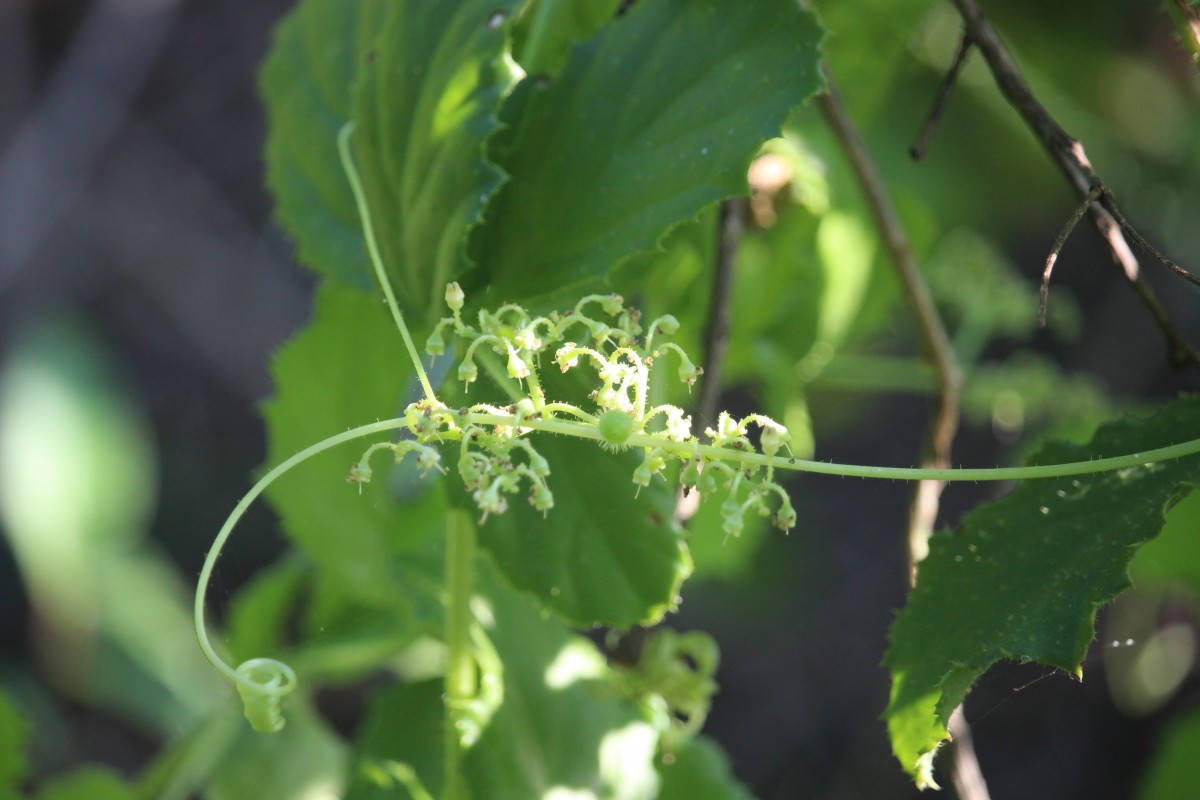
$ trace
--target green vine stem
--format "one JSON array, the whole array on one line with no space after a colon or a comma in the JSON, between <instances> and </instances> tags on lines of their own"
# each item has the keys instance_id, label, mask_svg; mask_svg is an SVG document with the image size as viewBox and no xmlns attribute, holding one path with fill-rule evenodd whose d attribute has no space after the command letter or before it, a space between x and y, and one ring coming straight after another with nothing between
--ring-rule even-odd
<instances>
[{"instance_id":1,"label":"green vine stem","mask_svg":"<svg viewBox=\"0 0 1200 800\"><path fill-rule=\"evenodd\" d=\"M454 509L449 512L447 523L446 573L447 607L445 621L445 640L447 647L447 666L445 676L444 766L445 770L443 800L464 800L468 796L461 766L463 751L463 713L476 698L478 681L471 639L472 615L470 604L473 582L473 564L475 557L475 526L468 514L460 509Z\"/></svg>"},{"instance_id":2,"label":"green vine stem","mask_svg":"<svg viewBox=\"0 0 1200 800\"><path fill-rule=\"evenodd\" d=\"M351 187L361 221L368 254L378 281L384 293L389 310L402 337L409 355L414 365L426 398L431 401L436 400L435 395L415 345L404 320L385 270L374 232L370 212L360 178L351 153L350 139L354 129L353 121L344 124L338 135L338 148L341 164Z\"/></svg>"},{"instance_id":3,"label":"green vine stem","mask_svg":"<svg viewBox=\"0 0 1200 800\"><path fill-rule=\"evenodd\" d=\"M296 688L297 679L293 670L282 662L264 658L251 659L235 669L222 659L210 642L204 615L207 588L220 553L236 525L256 498L280 477L310 458L342 443L396 429L405 425L405 420L394 419L362 426L328 438L297 453L264 475L237 504L214 539L199 575L194 603L194 624L200 648L215 668L235 684L244 702L246 716L256 731L275 732L283 727L280 705L284 697Z\"/></svg>"},{"instance_id":4,"label":"green vine stem","mask_svg":"<svg viewBox=\"0 0 1200 800\"><path fill-rule=\"evenodd\" d=\"M968 482L1025 480L1100 473L1137 467L1184 457L1200 453L1200 439L1137 453L1087 461L1062 464L988 468L949 468L943 469L870 466L800 459L734 450L718 446L671 441L651 434L633 433L627 439L628 446L657 448L685 458L695 454L708 459L735 462L745 466L763 467L838 476L912 481L929 480ZM600 442L603 438L596 426L564 419L521 419L520 426L533 430L579 437ZM513 426L514 416L483 413L469 413L464 419L469 425Z\"/></svg>"},{"instance_id":5,"label":"green vine stem","mask_svg":"<svg viewBox=\"0 0 1200 800\"><path fill-rule=\"evenodd\" d=\"M527 483L533 507L547 513L555 504L546 479L551 469L526 436L536 431L593 440L610 450L642 448L643 460L633 474L633 483L643 487L662 472L669 457L682 461L681 481L707 495L722 479L730 491L721 509L725 531L736 536L745 512L755 507L786 531L797 519L784 489L773 479L775 470L898 480L984 481L1050 478L1128 469L1200 453L1200 439L1136 453L1082 462L1003 468L902 468L831 463L779 455L791 437L783 426L756 413L738 421L723 412L704 443L690 432L691 420L670 404L645 409L651 362L665 363L668 352L678 357L677 378L691 386L700 372L676 343L654 344L655 334L672 335L679 325L669 314L649 324L644 347L639 350L640 314L615 295L588 295L569 312L531 319L522 307L509 304L492 313L480 310L478 330L462 321L464 295L457 283L447 286L445 298L453 315L438 323L425 348L432 354L445 351L444 330L470 342L457 373L468 386L478 378L475 356L515 402L506 407L484 404L453 410L437 400L383 268L362 186L350 150L351 123L338 134L339 153L358 206L370 260L425 393L424 399L410 405L402 416L345 431L306 448L269 471L239 501L214 540L201 571L195 596L194 619L199 646L213 665L237 686L253 728L270 733L283 727L281 701L298 686L297 676L285 663L258 657L233 668L218 655L207 635L204 614L207 587L223 546L252 502L282 475L319 453L351 440L403 429L413 437L371 445L350 473L350 481L361 483L371 480L370 455L390 448L398 460L414 452L419 468L440 470L437 443L460 443L459 473L484 515L505 513L506 497ZM453 510L448 518L446 576L446 797L459 800L467 795L460 764L473 711L486 692L477 674L484 648L472 639L471 600L476 526L465 511ZM547 402L537 374L539 353L559 343L553 359L564 372L586 361L595 369L599 384L592 397L600 408L595 415L564 402ZM747 437L751 424L760 430L758 451ZM596 305L608 321L590 318L584 308ZM585 334L588 344L565 341L568 332ZM507 355L507 369L497 363Z\"/></svg>"},{"instance_id":6,"label":"green vine stem","mask_svg":"<svg viewBox=\"0 0 1200 800\"><path fill-rule=\"evenodd\" d=\"M1128 469L1200 453L1200 439L1136 453L1081 462L1002 468L966 468L932 469L871 466L816 461L747 451L691 441L672 441L660 435L638 432L627 435L624 445L696 460L710 459L713 466L735 465L841 476L901 480L988 481L1052 478ZM235 527L250 506L274 481L315 455L347 442L399 429L413 430L424 416L424 401L410 407L412 414L365 425L334 435L297 453L268 472L240 500L216 536L200 572L194 603L194 622L200 647L213 666L236 685L246 707L246 715L255 729L270 733L283 727L279 703L297 687L297 677L287 665L272 659L251 659L235 669L219 656L208 638L204 615L207 587L221 551ZM462 510L453 511L448 529L447 582L447 644L450 649L447 676L447 758L456 759L461 749L456 732L456 712L476 691L475 671L469 636L470 621L471 563L474 557L474 524ZM499 408L483 411L456 412L441 408L460 430L429 433L449 441L462 438L461 430L506 429L520 436L534 430L606 443L597 423L533 416L522 417ZM370 479L364 460L356 470L360 480Z\"/></svg>"}]
</instances>

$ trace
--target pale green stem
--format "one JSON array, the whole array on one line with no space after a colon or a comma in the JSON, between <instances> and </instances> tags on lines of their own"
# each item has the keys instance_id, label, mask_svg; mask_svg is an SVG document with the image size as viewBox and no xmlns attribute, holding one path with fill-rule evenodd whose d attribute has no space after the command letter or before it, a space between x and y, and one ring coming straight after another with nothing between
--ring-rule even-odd
<instances>
[{"instance_id":1,"label":"pale green stem","mask_svg":"<svg viewBox=\"0 0 1200 800\"><path fill-rule=\"evenodd\" d=\"M1132 454L1064 464L991 468L958 468L938 469L868 466L816 461L761 454L687 442L675 442L645 433L633 433L625 443L632 447L654 447L679 456L690 457L696 454L712 460L734 461L741 464L841 476L901 480L990 481L1018 480L1100 473L1171 460L1200 453L1200 439ZM602 441L602 437L596 427L568 420L554 419L532 419L522 422L523 426L536 430ZM512 419L509 415L467 414L466 423L484 425L511 425Z\"/></svg>"},{"instance_id":2,"label":"pale green stem","mask_svg":"<svg viewBox=\"0 0 1200 800\"><path fill-rule=\"evenodd\" d=\"M395 418L358 427L326 439L299 452L272 469L257 482L238 503L220 530L209 550L199 576L194 603L194 621L199 644L205 655L215 668L236 684L245 685L250 683L218 655L209 640L204 619L204 611L207 587L221 551L237 523L255 499L281 476L304 461L338 444L375 434L407 427L406 418Z\"/></svg>"},{"instance_id":3,"label":"pale green stem","mask_svg":"<svg viewBox=\"0 0 1200 800\"><path fill-rule=\"evenodd\" d=\"M539 413L543 413L546 406L546 399L537 374L537 367L535 363L528 364L529 373L525 379L529 387L531 400L533 401L535 411Z\"/></svg>"},{"instance_id":4,"label":"pale green stem","mask_svg":"<svg viewBox=\"0 0 1200 800\"><path fill-rule=\"evenodd\" d=\"M350 150L350 138L354 128L354 122L347 122L339 132L338 147L342 165L352 190L361 222L370 260L394 321L402 337L427 399L431 401L437 400L415 345L404 320L384 267L373 229L373 225L361 181Z\"/></svg>"},{"instance_id":5,"label":"pale green stem","mask_svg":"<svg viewBox=\"0 0 1200 800\"><path fill-rule=\"evenodd\" d=\"M473 581L473 564L475 556L475 528L470 516L462 509L452 509L448 516L447 545L445 566L447 595L445 625L445 639L447 647L447 667L445 677L445 710L444 751L445 779L442 800L467 800L468 791L462 767L463 748L461 743L459 723L461 712L475 696L477 685L476 666L471 647L471 614L470 603Z\"/></svg>"}]
</instances>

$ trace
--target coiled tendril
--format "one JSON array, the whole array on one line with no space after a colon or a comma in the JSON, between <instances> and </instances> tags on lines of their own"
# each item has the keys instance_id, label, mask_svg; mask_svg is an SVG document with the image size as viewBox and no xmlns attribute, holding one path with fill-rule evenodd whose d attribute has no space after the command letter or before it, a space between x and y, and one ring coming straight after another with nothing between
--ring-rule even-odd
<instances>
[{"instance_id":1,"label":"coiled tendril","mask_svg":"<svg viewBox=\"0 0 1200 800\"><path fill-rule=\"evenodd\" d=\"M296 688L297 682L295 672L283 662L268 658L256 658L245 661L235 670L239 679L236 688L243 702L245 715L254 730L264 733L273 733L283 729L285 722L282 713L282 699Z\"/></svg>"}]
</instances>

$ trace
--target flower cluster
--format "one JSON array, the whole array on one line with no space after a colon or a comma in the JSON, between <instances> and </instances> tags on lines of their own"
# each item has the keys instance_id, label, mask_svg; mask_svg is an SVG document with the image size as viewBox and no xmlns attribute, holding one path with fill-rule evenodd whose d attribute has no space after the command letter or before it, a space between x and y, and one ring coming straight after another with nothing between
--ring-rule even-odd
<instances>
[{"instance_id":1,"label":"flower cluster","mask_svg":"<svg viewBox=\"0 0 1200 800\"><path fill-rule=\"evenodd\" d=\"M374 445L352 471L348 480L361 483L370 480L369 457L379 449L392 449L398 460L413 451L422 469L441 469L432 442L459 442L459 473L484 515L505 513L509 497L527 487L529 502L544 513L554 506L553 495L546 481L551 469L525 434L542 430L594 439L612 451L640 446L643 456L631 479L639 487L647 486L674 461L682 462L681 483L706 497L721 488L728 492L721 509L725 532L737 536L747 510L771 517L774 524L787 531L797 519L786 492L775 482L771 460L791 437L781 424L756 413L738 421L722 412L715 428L704 430L705 441L692 434L692 418L672 404L648 405L650 374L666 365L674 366L673 376L690 387L702 372L677 343L663 340L677 332L680 322L670 314L658 317L643 328L640 312L615 294L586 296L569 311L534 317L515 303L479 312L472 324L463 317L465 297L461 288L452 282L444 295L451 314L438 322L426 343L426 352L437 357L459 342L463 352L455 374L468 387L479 379L480 367L501 378L504 374L521 385L525 395L505 406L482 403L455 410L427 398L407 408L407 427L416 440ZM563 372L590 369L596 378L589 409L547 398L539 376L544 355ZM758 427L758 448L750 441L751 428Z\"/></svg>"}]
</instances>

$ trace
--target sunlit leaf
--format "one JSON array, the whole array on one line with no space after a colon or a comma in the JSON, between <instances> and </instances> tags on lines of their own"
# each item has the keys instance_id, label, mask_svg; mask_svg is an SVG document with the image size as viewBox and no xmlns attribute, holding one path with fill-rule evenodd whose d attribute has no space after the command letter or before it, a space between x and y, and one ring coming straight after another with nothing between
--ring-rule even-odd
<instances>
[{"instance_id":1,"label":"sunlit leaf","mask_svg":"<svg viewBox=\"0 0 1200 800\"><path fill-rule=\"evenodd\" d=\"M921 787L932 785L932 759L937 748L947 737L948 717L985 669L1000 660L1035 661L1081 676L1084 653L1094 636L1095 612L1129 584L1128 566L1137 547L1156 536L1164 523L1166 509L1200 481L1200 455L1098 475L1022 482L1009 496L980 508L968 516L954 535L935 535L908 605L892 626L890 648L885 660L894 681L886 717L896 756ZM1048 444L1034 457L1033 463L1062 463L1135 452L1200 437L1200 398L1184 398L1146 420L1125 419L1102 427L1087 446Z\"/></svg>"},{"instance_id":2,"label":"sunlit leaf","mask_svg":"<svg viewBox=\"0 0 1200 800\"><path fill-rule=\"evenodd\" d=\"M494 108L514 78L506 59L505 22L518 0L467 0L453 3L305 0L281 26L261 79L271 121L267 150L270 183L277 199L279 216L299 242L301 260L325 274L367 289L375 283L366 260L359 219L337 154L336 137L344 122L355 120L354 149L386 267L402 304L413 313L435 313L444 284L466 268L460 244L490 192L497 187L503 175L483 157L483 142L496 127Z\"/></svg>"},{"instance_id":3,"label":"sunlit leaf","mask_svg":"<svg viewBox=\"0 0 1200 800\"><path fill-rule=\"evenodd\" d=\"M662 778L662 790L658 800L752 800L752 796L732 775L727 757L721 749L710 740L701 736L697 736L673 748L669 759L659 757L659 771Z\"/></svg>"},{"instance_id":4,"label":"sunlit leaf","mask_svg":"<svg viewBox=\"0 0 1200 800\"><path fill-rule=\"evenodd\" d=\"M654 248L669 228L693 218L701 208L722 198L747 191L746 168L763 141L778 134L784 117L822 85L817 69L820 28L811 14L790 0L769 0L752 4L719 0L663 0L641 3L573 50L563 74L544 85L536 77L532 97L513 95L524 104L517 143L501 164L513 177L484 216L488 219L471 245L491 274L492 285L509 299L544 294L585 281L596 281L630 254Z\"/></svg>"},{"instance_id":5,"label":"sunlit leaf","mask_svg":"<svg viewBox=\"0 0 1200 800\"><path fill-rule=\"evenodd\" d=\"M457 2L407 2L390 3L379 34L386 46L374 48L359 74L354 94L355 150L385 263L401 304L415 314L434 318L444 312L443 294L447 282L460 276L468 266L463 254L464 235L477 222L485 201L500 184L504 174L484 156L485 141L499 125L494 110L517 76L507 55L505 21L520 4L520 0L461 0Z\"/></svg>"},{"instance_id":6,"label":"sunlit leaf","mask_svg":"<svg viewBox=\"0 0 1200 800\"><path fill-rule=\"evenodd\" d=\"M559 2L555 0L532 0L527 3L514 32L513 50L518 61L526 72L535 75L557 75L567 61L571 46L587 38L603 24L612 20L622 4L622 0L589 0L585 2Z\"/></svg>"},{"instance_id":7,"label":"sunlit leaf","mask_svg":"<svg viewBox=\"0 0 1200 800\"><path fill-rule=\"evenodd\" d=\"M652 765L659 734L634 708L619 700L607 682L607 664L592 643L569 632L558 620L541 616L537 605L492 580L495 587L489 593L495 625L487 631L504 664L504 701L476 746L467 755L467 773L478 796L506 800L553 796L554 789L616 800L647 800L658 797L658 778Z\"/></svg>"}]
</instances>

